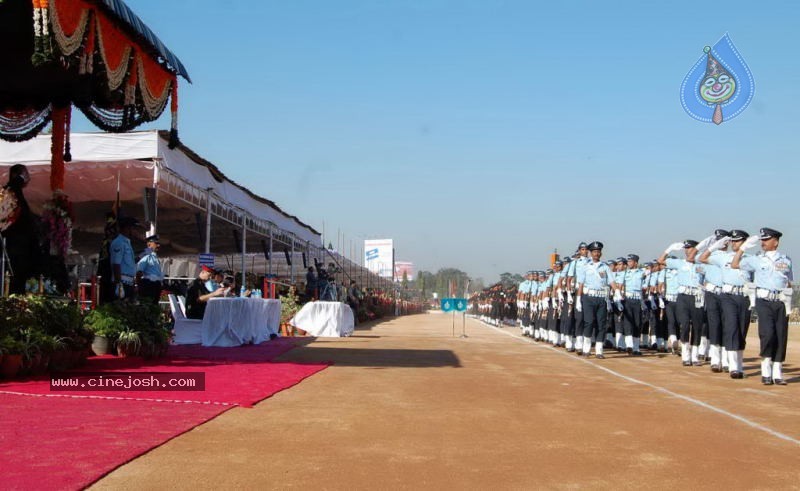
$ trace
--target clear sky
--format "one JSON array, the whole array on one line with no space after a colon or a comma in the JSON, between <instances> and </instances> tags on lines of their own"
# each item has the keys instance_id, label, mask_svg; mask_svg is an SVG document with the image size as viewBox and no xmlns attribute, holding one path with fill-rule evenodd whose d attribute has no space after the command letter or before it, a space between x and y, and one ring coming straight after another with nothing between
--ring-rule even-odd
<instances>
[{"instance_id":1,"label":"clear sky","mask_svg":"<svg viewBox=\"0 0 800 491\"><path fill-rule=\"evenodd\" d=\"M762 225L784 231L782 249L800 259L800 218L797 195L800 128L800 1L702 3L698 2L584 1L558 2L444 0L395 1L365 0L352 1L126 0L185 64L195 84L181 84L180 131L182 141L230 176L321 231L335 244L338 229L349 239L394 238L399 260L413 261L418 269L459 268L490 283L501 273L545 267L550 251L572 252L580 240L603 240L608 258L634 252L650 260L670 243L687 238L701 239L717 228L742 228L753 234ZM678 97L681 81L699 57L727 31L753 72L757 93L745 113L719 126L697 122L684 113ZM150 127L169 128L167 114ZM75 129L91 129L87 122L78 122Z\"/></svg>"}]
</instances>

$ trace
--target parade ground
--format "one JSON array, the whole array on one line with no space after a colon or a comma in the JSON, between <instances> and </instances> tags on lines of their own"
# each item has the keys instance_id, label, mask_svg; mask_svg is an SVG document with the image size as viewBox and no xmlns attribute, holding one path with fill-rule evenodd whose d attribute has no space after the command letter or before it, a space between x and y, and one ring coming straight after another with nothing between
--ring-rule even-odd
<instances>
[{"instance_id":1,"label":"parade ground","mask_svg":"<svg viewBox=\"0 0 800 491\"><path fill-rule=\"evenodd\" d=\"M762 386L756 357L758 342L753 324L748 341L744 380L731 380L727 374L712 374L708 365L683 369L677 356L647 353L639 359L611 352L606 360L585 359L521 337L517 328L496 329L466 318L466 338L460 338L460 316L453 337L452 315L431 313L397 318L360 327L352 337L339 339L298 338L298 347L281 356L291 362L331 362L332 366L251 408L234 408L119 468L95 484L93 489L159 489L167 482L180 489L238 488L365 489L697 488L711 485L723 489L787 489L800 487L800 420L797 415L800 375L797 327L791 327L785 386Z\"/></svg>"}]
</instances>

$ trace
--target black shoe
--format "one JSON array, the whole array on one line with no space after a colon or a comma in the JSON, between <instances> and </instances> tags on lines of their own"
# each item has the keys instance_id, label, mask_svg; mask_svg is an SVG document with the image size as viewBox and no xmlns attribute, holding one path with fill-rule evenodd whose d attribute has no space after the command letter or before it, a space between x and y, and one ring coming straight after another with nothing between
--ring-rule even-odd
<instances>
[{"instance_id":1,"label":"black shoe","mask_svg":"<svg viewBox=\"0 0 800 491\"><path fill-rule=\"evenodd\" d=\"M696 361L698 362L692 362L693 366L699 367L703 365L704 364L700 361Z\"/></svg>"},{"instance_id":2,"label":"black shoe","mask_svg":"<svg viewBox=\"0 0 800 491\"><path fill-rule=\"evenodd\" d=\"M762 384L765 385L773 385L773 381L771 378L762 376Z\"/></svg>"},{"instance_id":3,"label":"black shoe","mask_svg":"<svg viewBox=\"0 0 800 491\"><path fill-rule=\"evenodd\" d=\"M633 353L633 349L629 347L627 349L626 347L626 352L629 354Z\"/></svg>"},{"instance_id":4,"label":"black shoe","mask_svg":"<svg viewBox=\"0 0 800 491\"><path fill-rule=\"evenodd\" d=\"M633 351L632 354L634 356L643 356L642 352L640 351Z\"/></svg>"},{"instance_id":5,"label":"black shoe","mask_svg":"<svg viewBox=\"0 0 800 491\"><path fill-rule=\"evenodd\" d=\"M579 351L576 352L577 356L583 356L583 352L579 350Z\"/></svg>"},{"instance_id":6,"label":"black shoe","mask_svg":"<svg viewBox=\"0 0 800 491\"><path fill-rule=\"evenodd\" d=\"M715 364L710 366L711 370L711 371L715 373L720 373L721 371L720 366Z\"/></svg>"},{"instance_id":7,"label":"black shoe","mask_svg":"<svg viewBox=\"0 0 800 491\"><path fill-rule=\"evenodd\" d=\"M566 349L568 350L566 351L571 353L577 351L573 348L569 348L570 349Z\"/></svg>"},{"instance_id":8,"label":"black shoe","mask_svg":"<svg viewBox=\"0 0 800 491\"><path fill-rule=\"evenodd\" d=\"M692 366L692 363L689 361L683 361L682 364L684 367L688 367Z\"/></svg>"},{"instance_id":9,"label":"black shoe","mask_svg":"<svg viewBox=\"0 0 800 491\"><path fill-rule=\"evenodd\" d=\"M596 359L605 359L605 356L602 354L597 354L596 357Z\"/></svg>"},{"instance_id":10,"label":"black shoe","mask_svg":"<svg viewBox=\"0 0 800 491\"><path fill-rule=\"evenodd\" d=\"M773 379L774 384L777 385L781 385L783 386L788 385L786 381L783 379Z\"/></svg>"},{"instance_id":11,"label":"black shoe","mask_svg":"<svg viewBox=\"0 0 800 491\"><path fill-rule=\"evenodd\" d=\"M743 372L736 371L732 371L731 373L730 371L730 377L733 379L742 379L745 377L744 376Z\"/></svg>"},{"instance_id":12,"label":"black shoe","mask_svg":"<svg viewBox=\"0 0 800 491\"><path fill-rule=\"evenodd\" d=\"M729 373L730 371L729 367L727 366L723 366L723 370L725 373Z\"/></svg>"}]
</instances>

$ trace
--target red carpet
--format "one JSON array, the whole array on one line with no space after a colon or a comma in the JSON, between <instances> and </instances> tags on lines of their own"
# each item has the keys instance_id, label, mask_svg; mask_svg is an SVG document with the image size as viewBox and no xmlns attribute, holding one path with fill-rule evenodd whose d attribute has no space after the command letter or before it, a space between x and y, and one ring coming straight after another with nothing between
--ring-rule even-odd
<instances>
[{"instance_id":1,"label":"red carpet","mask_svg":"<svg viewBox=\"0 0 800 491\"><path fill-rule=\"evenodd\" d=\"M173 404L127 401L19 396L0 394L0 405L2 412L0 419L0 464L3 489L79 489L85 487L119 466L229 409L223 406L194 404Z\"/></svg>"},{"instance_id":2,"label":"red carpet","mask_svg":"<svg viewBox=\"0 0 800 491\"><path fill-rule=\"evenodd\" d=\"M103 374L121 372L205 372L205 391L51 391L49 377L0 384L0 465L3 489L73 489L85 487L122 464L214 417L235 405L250 406L300 382L305 378L326 368L326 364L300 364L270 361L294 347L291 340L278 340L260 345L230 348L174 347L164 359L146 361L136 358L94 357L79 371Z\"/></svg>"}]
</instances>

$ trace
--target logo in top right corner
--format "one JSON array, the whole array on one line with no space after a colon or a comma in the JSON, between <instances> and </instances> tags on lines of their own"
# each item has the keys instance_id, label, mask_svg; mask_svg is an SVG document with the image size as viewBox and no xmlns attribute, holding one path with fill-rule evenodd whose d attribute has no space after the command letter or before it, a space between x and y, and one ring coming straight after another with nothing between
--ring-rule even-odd
<instances>
[{"instance_id":1,"label":"logo in top right corner","mask_svg":"<svg viewBox=\"0 0 800 491\"><path fill-rule=\"evenodd\" d=\"M755 91L755 85L751 71L729 37L726 33L716 44L704 48L704 53L685 77L681 86L681 102L685 111L696 120L719 125L734 118L743 112L751 102Z\"/></svg>"}]
</instances>

